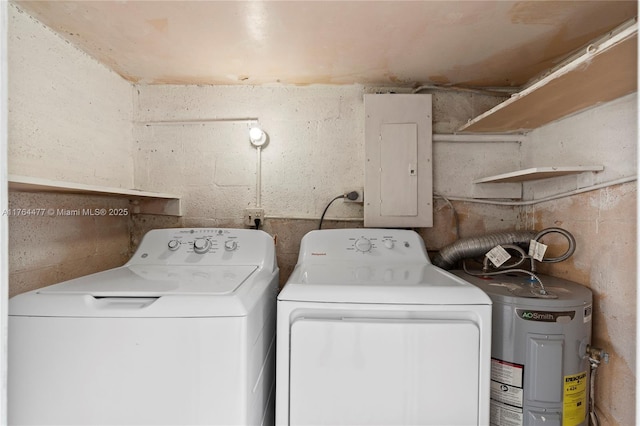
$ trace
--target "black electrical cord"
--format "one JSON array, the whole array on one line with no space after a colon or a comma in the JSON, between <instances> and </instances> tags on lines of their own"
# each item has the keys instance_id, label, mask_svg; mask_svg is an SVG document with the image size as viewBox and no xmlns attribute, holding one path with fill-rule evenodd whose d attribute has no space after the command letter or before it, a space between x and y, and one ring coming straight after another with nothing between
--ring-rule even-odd
<instances>
[{"instance_id":1,"label":"black electrical cord","mask_svg":"<svg viewBox=\"0 0 640 426\"><path fill-rule=\"evenodd\" d=\"M345 195L343 194L336 197L329 202L325 208L320 219L318 229L319 231L322 227L322 225L324 217L330 205L335 201L342 198L345 198Z\"/></svg>"}]
</instances>

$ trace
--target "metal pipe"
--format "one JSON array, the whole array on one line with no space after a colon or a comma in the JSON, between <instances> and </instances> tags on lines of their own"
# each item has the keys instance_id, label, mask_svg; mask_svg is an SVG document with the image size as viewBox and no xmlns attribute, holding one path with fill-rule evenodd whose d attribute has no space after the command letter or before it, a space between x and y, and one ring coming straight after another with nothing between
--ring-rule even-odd
<instances>
[{"instance_id":1,"label":"metal pipe","mask_svg":"<svg viewBox=\"0 0 640 426\"><path fill-rule=\"evenodd\" d=\"M256 176L256 208L261 208L261 150L262 146L257 146L256 149L257 153Z\"/></svg>"},{"instance_id":2,"label":"metal pipe","mask_svg":"<svg viewBox=\"0 0 640 426\"><path fill-rule=\"evenodd\" d=\"M183 125L200 125L213 123L226 122L241 122L254 123L258 122L258 118L250 117L230 117L226 118L213 118L191 119L185 119L181 120L177 119L173 120L173 119L149 121L142 121L134 122L134 124L149 126L160 126Z\"/></svg>"},{"instance_id":3,"label":"metal pipe","mask_svg":"<svg viewBox=\"0 0 640 426\"><path fill-rule=\"evenodd\" d=\"M597 370L602 360L607 364L609 360L609 354L604 350L600 348L595 348L590 345L587 345L587 352L591 368L590 372L589 407L589 424L592 426L599 426L599 420L595 408L595 396L596 390L595 383Z\"/></svg>"},{"instance_id":4,"label":"metal pipe","mask_svg":"<svg viewBox=\"0 0 640 426\"><path fill-rule=\"evenodd\" d=\"M597 414L595 410L595 382L597 370L600 362L595 362L591 361L590 364L591 369L590 372L590 378L589 401L589 424L592 426L599 426L599 420Z\"/></svg>"},{"instance_id":5,"label":"metal pipe","mask_svg":"<svg viewBox=\"0 0 640 426\"><path fill-rule=\"evenodd\" d=\"M477 93L494 96L502 96L506 97L518 91L519 87L505 87L483 88L477 88L451 85L445 86L446 85L429 84L425 85L422 85L412 90L412 94L415 94L423 90L453 91Z\"/></svg>"},{"instance_id":6,"label":"metal pipe","mask_svg":"<svg viewBox=\"0 0 640 426\"><path fill-rule=\"evenodd\" d=\"M432 142L503 142L522 143L526 138L526 136L522 134L432 134Z\"/></svg>"},{"instance_id":7,"label":"metal pipe","mask_svg":"<svg viewBox=\"0 0 640 426\"><path fill-rule=\"evenodd\" d=\"M476 273L469 271L467 267L465 262L463 260L463 270L468 274L474 276L480 277L502 275L500 274L520 273L527 274L537 281L540 287L539 292L535 293L530 293L537 297L550 299L554 299L558 297L558 296L554 294L547 291L541 279L537 275L532 272L522 269L515 268L495 271L493 272L486 272Z\"/></svg>"},{"instance_id":8,"label":"metal pipe","mask_svg":"<svg viewBox=\"0 0 640 426\"><path fill-rule=\"evenodd\" d=\"M637 175L622 178L583 188L561 193L535 200L521 201L503 201L480 199L457 197L446 195L447 198L452 201L457 201L484 204L508 206L529 206L566 197L605 188L616 185L637 181Z\"/></svg>"},{"instance_id":9,"label":"metal pipe","mask_svg":"<svg viewBox=\"0 0 640 426\"><path fill-rule=\"evenodd\" d=\"M558 257L554 258L544 258L541 262L548 263L555 263L563 261L567 259L572 256L575 251L576 247L576 243L575 239L572 234L568 231L561 228L551 227L552 228L547 228L539 232L534 238L535 241L539 241L545 235L551 233L558 233L562 235L568 240L569 246L566 252L562 255Z\"/></svg>"}]
</instances>

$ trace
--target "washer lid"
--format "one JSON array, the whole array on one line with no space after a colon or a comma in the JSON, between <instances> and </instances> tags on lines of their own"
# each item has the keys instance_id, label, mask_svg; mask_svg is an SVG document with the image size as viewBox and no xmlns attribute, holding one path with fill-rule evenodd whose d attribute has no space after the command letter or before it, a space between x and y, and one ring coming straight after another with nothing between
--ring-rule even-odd
<instances>
[{"instance_id":1,"label":"washer lid","mask_svg":"<svg viewBox=\"0 0 640 426\"><path fill-rule=\"evenodd\" d=\"M9 302L9 316L49 317L75 317L110 318L115 317L142 318L245 317L257 299L262 296L273 274L261 274L260 268L254 265L230 266L187 266L131 265L109 270L64 282L44 288L15 296Z\"/></svg>"},{"instance_id":2,"label":"washer lid","mask_svg":"<svg viewBox=\"0 0 640 426\"><path fill-rule=\"evenodd\" d=\"M483 292L466 281L430 264L413 264L376 265L368 264L298 264L278 297L278 300L318 302L395 304L429 304L466 305L491 304L489 297Z\"/></svg>"},{"instance_id":3,"label":"washer lid","mask_svg":"<svg viewBox=\"0 0 640 426\"><path fill-rule=\"evenodd\" d=\"M254 265L228 267L224 266L174 266L152 265L129 265L74 279L38 290L38 294L45 294L88 295L96 297L159 297L167 295L224 295L232 293L259 268Z\"/></svg>"}]
</instances>

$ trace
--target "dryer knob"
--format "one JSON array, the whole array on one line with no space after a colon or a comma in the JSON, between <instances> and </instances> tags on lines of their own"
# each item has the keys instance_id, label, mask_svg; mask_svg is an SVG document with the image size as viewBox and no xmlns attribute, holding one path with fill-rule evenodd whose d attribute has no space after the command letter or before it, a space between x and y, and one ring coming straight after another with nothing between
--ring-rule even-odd
<instances>
[{"instance_id":1,"label":"dryer knob","mask_svg":"<svg viewBox=\"0 0 640 426\"><path fill-rule=\"evenodd\" d=\"M363 252L368 252L371 250L372 246L371 241L365 238L359 238L355 243L355 248L359 251L365 253Z\"/></svg>"},{"instance_id":2,"label":"dryer knob","mask_svg":"<svg viewBox=\"0 0 640 426\"><path fill-rule=\"evenodd\" d=\"M388 249L393 249L394 247L394 242L391 240L388 239L384 240L384 246Z\"/></svg>"},{"instance_id":3,"label":"dryer knob","mask_svg":"<svg viewBox=\"0 0 640 426\"><path fill-rule=\"evenodd\" d=\"M224 245L226 251L232 251L236 250L237 246L237 242L232 240L229 240L225 242Z\"/></svg>"},{"instance_id":4,"label":"dryer knob","mask_svg":"<svg viewBox=\"0 0 640 426\"><path fill-rule=\"evenodd\" d=\"M177 250L180 246L180 242L176 240L170 240L168 243L168 248L173 251Z\"/></svg>"},{"instance_id":5,"label":"dryer knob","mask_svg":"<svg viewBox=\"0 0 640 426\"><path fill-rule=\"evenodd\" d=\"M210 241L206 239L202 238L201 238L194 240L193 244L194 250L196 253L201 254L205 253L209 250L210 246Z\"/></svg>"}]
</instances>

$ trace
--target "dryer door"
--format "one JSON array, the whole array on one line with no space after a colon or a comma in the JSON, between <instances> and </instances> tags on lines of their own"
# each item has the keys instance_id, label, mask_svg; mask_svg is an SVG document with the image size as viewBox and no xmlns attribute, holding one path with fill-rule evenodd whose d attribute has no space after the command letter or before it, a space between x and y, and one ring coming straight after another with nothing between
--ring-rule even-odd
<instances>
[{"instance_id":1,"label":"dryer door","mask_svg":"<svg viewBox=\"0 0 640 426\"><path fill-rule=\"evenodd\" d=\"M299 318L291 326L290 369L290 425L478 425L479 359L479 329L473 322L464 320L400 320L359 318L325 319Z\"/></svg>"}]
</instances>

